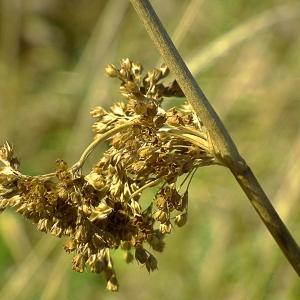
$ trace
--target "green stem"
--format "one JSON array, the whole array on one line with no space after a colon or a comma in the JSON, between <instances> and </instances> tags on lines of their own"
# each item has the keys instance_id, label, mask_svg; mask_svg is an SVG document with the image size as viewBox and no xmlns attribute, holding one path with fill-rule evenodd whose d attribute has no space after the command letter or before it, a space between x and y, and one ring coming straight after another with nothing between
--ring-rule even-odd
<instances>
[{"instance_id":1,"label":"green stem","mask_svg":"<svg viewBox=\"0 0 300 300\"><path fill-rule=\"evenodd\" d=\"M238 162L236 161L241 161L241 166L243 161L236 147L220 119L212 107L185 64L182 58L178 52L148 0L130 0L144 25L149 35L159 51L161 55L170 69L174 74L178 83L192 106L196 114L203 122L209 131L212 139L215 154L225 161L228 160Z\"/></svg>"},{"instance_id":2,"label":"green stem","mask_svg":"<svg viewBox=\"0 0 300 300\"><path fill-rule=\"evenodd\" d=\"M300 249L285 225L282 221L250 169L244 160L240 155L234 143L217 114L212 107L185 64L148 0L130 0L137 13L143 23L145 28L153 42L170 69L174 74L178 83L192 106L197 116L202 120L210 135L214 152L218 157L231 171L254 207L258 214L297 273L300 277Z\"/></svg>"}]
</instances>

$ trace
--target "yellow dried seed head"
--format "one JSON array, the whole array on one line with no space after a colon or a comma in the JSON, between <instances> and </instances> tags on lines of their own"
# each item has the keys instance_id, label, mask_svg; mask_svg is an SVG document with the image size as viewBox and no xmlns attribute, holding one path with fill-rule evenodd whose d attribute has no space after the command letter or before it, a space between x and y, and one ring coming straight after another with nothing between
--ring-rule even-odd
<instances>
[{"instance_id":1,"label":"yellow dried seed head","mask_svg":"<svg viewBox=\"0 0 300 300\"><path fill-rule=\"evenodd\" d=\"M118 75L118 71L116 67L112 64L108 65L105 69L106 74L111 77L117 77Z\"/></svg>"},{"instance_id":2,"label":"yellow dried seed head","mask_svg":"<svg viewBox=\"0 0 300 300\"><path fill-rule=\"evenodd\" d=\"M0 212L11 207L35 224L39 230L60 237L68 237L64 247L65 251L74 253L72 264L74 271L83 272L87 265L92 272L105 274L108 290L115 291L119 288L109 249L122 249L125 253L125 261L130 262L135 257L138 262L146 267L149 272L157 269L157 260L148 250L162 252L165 245L164 236L172 231L172 222L179 226L185 225L187 217L188 193L189 179L198 167L219 163L211 150L210 139L204 126L189 107L163 109L162 105L165 97L184 96L176 81L166 84L161 81L169 74L169 70L165 64L144 74L142 65L127 58L122 60L120 66L108 65L105 71L110 76L120 80L120 91L124 99L115 103L109 110L98 106L90 112L95 121L93 127L94 139L83 152L78 161L71 168L64 160L58 160L53 173L37 176L29 176L21 173L12 146L6 142L0 149ZM107 142L107 147L103 148L98 160L87 172L82 168L92 152L100 150L97 146L100 142ZM153 187L158 189L155 199L146 205L140 200L144 191ZM179 192L184 184L187 192Z\"/></svg>"}]
</instances>

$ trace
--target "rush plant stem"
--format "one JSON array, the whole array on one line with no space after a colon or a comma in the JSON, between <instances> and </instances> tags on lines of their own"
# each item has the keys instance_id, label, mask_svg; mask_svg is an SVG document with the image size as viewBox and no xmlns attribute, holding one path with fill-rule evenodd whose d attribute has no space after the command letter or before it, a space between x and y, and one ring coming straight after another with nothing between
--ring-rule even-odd
<instances>
[{"instance_id":1,"label":"rush plant stem","mask_svg":"<svg viewBox=\"0 0 300 300\"><path fill-rule=\"evenodd\" d=\"M284 254L299 276L300 276L300 249L296 242L279 216L254 175L245 161L239 153L237 148L222 122L187 67L148 0L130 0L150 37L166 63L175 76L178 83L198 117L202 120L208 131L211 137L214 151L218 157L231 171L253 206Z\"/></svg>"}]
</instances>

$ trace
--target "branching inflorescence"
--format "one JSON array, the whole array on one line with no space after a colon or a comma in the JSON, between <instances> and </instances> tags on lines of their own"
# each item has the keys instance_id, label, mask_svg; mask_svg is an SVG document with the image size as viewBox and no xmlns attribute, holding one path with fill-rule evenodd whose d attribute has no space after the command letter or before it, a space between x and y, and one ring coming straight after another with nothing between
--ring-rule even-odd
<instances>
[{"instance_id":1,"label":"branching inflorescence","mask_svg":"<svg viewBox=\"0 0 300 300\"><path fill-rule=\"evenodd\" d=\"M161 84L161 80L168 76L170 70L164 65L142 76L142 65L123 58L119 69L111 64L106 69L106 73L111 77L117 78L121 81L120 92L127 101L114 104L109 111L101 107L94 108L91 112L96 121L93 126L94 140L84 151L77 163L70 167L62 160L57 161L56 171L47 175L33 176L24 175L20 172L18 160L14 157L13 148L8 142L0 149L0 211L11 207L37 225L38 230L60 237L68 236L64 249L68 252L74 252L73 267L74 271L83 272L86 266L93 272L99 273L103 272L107 280L107 288L113 292L119 288L109 250L120 248L125 251L125 259L128 263L135 258L140 264L145 265L149 272L157 269L157 262L152 252L164 250L164 236L172 231L173 225L183 226L187 219L188 189L192 176L197 168L214 164L221 164L215 156L208 132L189 105L183 105L180 109L174 108L165 110L162 106L164 97L180 97L184 96L176 81L168 85ZM102 154L99 160L85 176L81 170L87 158L100 142L108 142L109 147ZM156 186L156 194L154 200L142 205L140 199L143 191Z\"/></svg>"}]
</instances>

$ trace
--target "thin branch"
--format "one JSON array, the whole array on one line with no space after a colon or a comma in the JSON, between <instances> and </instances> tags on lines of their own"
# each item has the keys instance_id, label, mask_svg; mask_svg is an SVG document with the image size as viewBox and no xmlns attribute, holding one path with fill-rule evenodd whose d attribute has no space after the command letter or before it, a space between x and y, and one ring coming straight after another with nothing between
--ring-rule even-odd
<instances>
[{"instance_id":1,"label":"thin branch","mask_svg":"<svg viewBox=\"0 0 300 300\"><path fill-rule=\"evenodd\" d=\"M176 128L169 127L171 128L164 127L159 130L159 132L162 134L168 134L175 137L188 141L193 144L203 149L207 152L211 152L210 146L207 140L201 136L197 135L192 131L190 132L185 128L182 130Z\"/></svg>"},{"instance_id":2,"label":"thin branch","mask_svg":"<svg viewBox=\"0 0 300 300\"><path fill-rule=\"evenodd\" d=\"M149 35L172 72L173 72L180 86L198 117L202 120L208 131L211 137L214 150L219 159L229 168L242 188L260 217L299 276L300 276L300 250L297 244L275 210L249 167L239 153L234 143L217 114L212 107L185 64L148 0L131 0L132 4L145 27Z\"/></svg>"},{"instance_id":3,"label":"thin branch","mask_svg":"<svg viewBox=\"0 0 300 300\"><path fill-rule=\"evenodd\" d=\"M131 120L121 125L114 127L110 130L100 135L91 143L89 145L84 151L81 156L77 163L74 164L71 168L71 169L73 172L78 170L82 167L86 160L100 142L105 140L118 132L119 132L133 125L135 121Z\"/></svg>"},{"instance_id":4,"label":"thin branch","mask_svg":"<svg viewBox=\"0 0 300 300\"><path fill-rule=\"evenodd\" d=\"M152 187L160 183L163 180L160 178L156 178L158 179L154 179L154 180L149 182L131 194L130 197L132 199L137 196L141 193L146 189L150 187Z\"/></svg>"}]
</instances>

